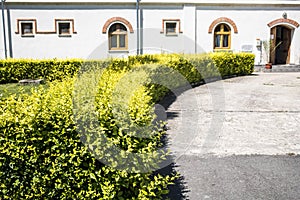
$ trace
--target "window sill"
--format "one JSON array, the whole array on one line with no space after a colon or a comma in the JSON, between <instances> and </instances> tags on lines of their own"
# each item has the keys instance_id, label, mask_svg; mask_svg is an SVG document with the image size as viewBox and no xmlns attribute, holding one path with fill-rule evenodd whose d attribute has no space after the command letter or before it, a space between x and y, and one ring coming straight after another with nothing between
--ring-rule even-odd
<instances>
[{"instance_id":1,"label":"window sill","mask_svg":"<svg viewBox=\"0 0 300 200\"><path fill-rule=\"evenodd\" d=\"M60 34L57 36L62 37L72 37L72 35L70 34Z\"/></svg>"},{"instance_id":2,"label":"window sill","mask_svg":"<svg viewBox=\"0 0 300 200\"><path fill-rule=\"evenodd\" d=\"M35 37L35 35L33 34L25 34L21 35L21 37Z\"/></svg>"},{"instance_id":3,"label":"window sill","mask_svg":"<svg viewBox=\"0 0 300 200\"><path fill-rule=\"evenodd\" d=\"M109 53L129 53L129 51L127 50L115 49L117 50L109 50Z\"/></svg>"},{"instance_id":4,"label":"window sill","mask_svg":"<svg viewBox=\"0 0 300 200\"><path fill-rule=\"evenodd\" d=\"M214 49L213 52L233 52L233 50L231 49L227 49L223 48L225 49Z\"/></svg>"},{"instance_id":5,"label":"window sill","mask_svg":"<svg viewBox=\"0 0 300 200\"><path fill-rule=\"evenodd\" d=\"M178 33L166 33L165 36L175 37L178 36Z\"/></svg>"}]
</instances>

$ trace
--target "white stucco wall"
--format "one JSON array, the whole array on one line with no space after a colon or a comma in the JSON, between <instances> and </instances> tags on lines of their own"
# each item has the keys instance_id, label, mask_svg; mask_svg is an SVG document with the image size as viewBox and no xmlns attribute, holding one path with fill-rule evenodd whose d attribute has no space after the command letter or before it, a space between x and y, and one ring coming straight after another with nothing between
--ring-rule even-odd
<instances>
[{"instance_id":1,"label":"white stucco wall","mask_svg":"<svg viewBox=\"0 0 300 200\"><path fill-rule=\"evenodd\" d=\"M158 6L142 6L142 16L143 24L142 22L143 32L143 42L144 53L151 52L151 51L159 53L160 52L183 52L184 50L182 42L182 39L184 35L180 33L176 36L167 36L163 33L161 33L162 29L162 19L182 19L183 15L183 6L170 6L169 8Z\"/></svg>"},{"instance_id":2,"label":"white stucco wall","mask_svg":"<svg viewBox=\"0 0 300 200\"><path fill-rule=\"evenodd\" d=\"M106 21L112 17L121 17L130 22L134 30L134 33L129 33L128 42L128 54L135 54L137 40L135 0L128 0L122 3L115 1L103 1L95 0L91 1L74 4L63 1L56 3L52 1L43 1L52 3L41 3L41 1L31 1L36 3L24 3L24 1L11 0L7 0L10 12L12 45L13 57L18 58L100 58L114 56L126 56L127 52L112 52L108 51L108 35L102 33L102 29ZM140 7L141 27L143 28L141 37L142 39L141 44L144 49L144 53L175 52L182 53L197 53L213 51L213 34L208 33L209 27L214 20L221 17L226 17L232 20L236 25L238 30L237 34L232 32L231 49L236 52L241 51L241 45L253 45L253 51L256 55L256 64L260 64L260 52L256 47L256 39L260 38L261 40L268 39L270 32L270 28L267 24L276 19L282 18L283 11L287 13L288 18L296 21L300 24L300 3L293 1L263 1L255 0L256 6L253 1L221 1L224 2L198 0L194 1L157 1L143 0ZM77 34L73 34L72 37L59 37L58 34L37 34L33 37L22 37L14 32L17 30L17 19L30 19L37 19L37 27L39 31L51 31L55 30L54 19L74 19L75 22L74 27ZM162 33L162 19L180 19L180 28L182 32L175 36L167 36ZM300 63L300 28L296 28L294 32L291 47L291 63ZM2 29L1 27L0 36L0 58L4 58ZM288 2L290 6L281 6ZM194 41L197 41L196 46Z\"/></svg>"},{"instance_id":3,"label":"white stucco wall","mask_svg":"<svg viewBox=\"0 0 300 200\"><path fill-rule=\"evenodd\" d=\"M21 9L12 7L11 9L13 47L15 57L20 58L86 58L96 49L104 51L98 53L103 53L108 54L107 35L102 33L102 29L106 21L112 17L118 16L127 19L135 30L135 19L134 8L129 6L105 7L76 7L70 8L63 6L52 6L40 6L39 9L32 9L26 6ZM74 19L74 27L77 34L74 34L70 37L59 37L58 34L37 34L33 37L23 37L19 34L15 34L17 27L17 19L37 19L37 27L39 31L51 31L55 30L54 19ZM129 48L133 45L131 42Z\"/></svg>"},{"instance_id":4,"label":"white stucco wall","mask_svg":"<svg viewBox=\"0 0 300 200\"><path fill-rule=\"evenodd\" d=\"M4 43L3 36L3 32L2 19L3 21L2 17L2 13L0 16L1 23L0 24L1 29L0 27L0 59L4 59L5 55L4 50Z\"/></svg>"},{"instance_id":5,"label":"white stucco wall","mask_svg":"<svg viewBox=\"0 0 300 200\"><path fill-rule=\"evenodd\" d=\"M278 19L282 17L283 12L287 12L288 18L300 22L300 12L293 9L289 10L284 9L279 11L278 7L258 8L238 8L234 9L222 8L216 9L212 7L207 8L198 8L197 13L198 18L197 22L198 44L200 46L204 49L208 51L213 51L213 33L208 35L208 29L212 22L217 19L221 17L226 17L232 20L236 25L239 32L234 34L232 30L231 49L234 51L238 52L242 50L241 47L246 44L253 45L253 52L256 56L255 64L259 64L260 60L260 51L256 47L256 38L263 40L269 39L270 35L270 28L267 24L274 20ZM290 56L291 63L299 63L300 50L299 52L300 45L299 40L300 36L300 32L299 28L295 28L294 34L291 46L291 58ZM263 60L264 58L264 52L263 54Z\"/></svg>"}]
</instances>

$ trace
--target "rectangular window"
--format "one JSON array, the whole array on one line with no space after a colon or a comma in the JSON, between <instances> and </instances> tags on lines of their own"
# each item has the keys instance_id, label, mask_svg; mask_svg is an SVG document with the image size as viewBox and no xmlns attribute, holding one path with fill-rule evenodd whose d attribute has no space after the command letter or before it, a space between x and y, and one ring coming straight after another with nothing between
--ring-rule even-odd
<instances>
[{"instance_id":1,"label":"rectangular window","mask_svg":"<svg viewBox=\"0 0 300 200\"><path fill-rule=\"evenodd\" d=\"M21 35L24 36L32 36L34 32L33 29L33 22L21 22L20 27L21 25Z\"/></svg>"},{"instance_id":2,"label":"rectangular window","mask_svg":"<svg viewBox=\"0 0 300 200\"><path fill-rule=\"evenodd\" d=\"M70 22L59 22L58 25L58 31L59 35L71 35L71 26Z\"/></svg>"},{"instance_id":3,"label":"rectangular window","mask_svg":"<svg viewBox=\"0 0 300 200\"><path fill-rule=\"evenodd\" d=\"M166 32L167 36L169 34L176 34L176 29L177 23L175 22L166 22Z\"/></svg>"},{"instance_id":4,"label":"rectangular window","mask_svg":"<svg viewBox=\"0 0 300 200\"><path fill-rule=\"evenodd\" d=\"M161 33L164 33L165 35L176 36L180 33L182 33L180 27L180 19L163 19L163 23L161 24L163 24Z\"/></svg>"},{"instance_id":5,"label":"rectangular window","mask_svg":"<svg viewBox=\"0 0 300 200\"><path fill-rule=\"evenodd\" d=\"M223 46L224 48L228 48L229 47L228 40L228 35L223 35Z\"/></svg>"},{"instance_id":6,"label":"rectangular window","mask_svg":"<svg viewBox=\"0 0 300 200\"><path fill-rule=\"evenodd\" d=\"M220 35L216 35L215 40L215 48L218 47L216 48L220 47L220 43L221 37Z\"/></svg>"},{"instance_id":7,"label":"rectangular window","mask_svg":"<svg viewBox=\"0 0 300 200\"><path fill-rule=\"evenodd\" d=\"M126 42L125 41L126 39L124 34L120 35L119 34L120 40L120 48L125 48L126 46Z\"/></svg>"},{"instance_id":8,"label":"rectangular window","mask_svg":"<svg viewBox=\"0 0 300 200\"><path fill-rule=\"evenodd\" d=\"M111 48L117 48L118 47L117 42L118 36L116 35L111 35L111 39L110 44L111 44Z\"/></svg>"}]
</instances>

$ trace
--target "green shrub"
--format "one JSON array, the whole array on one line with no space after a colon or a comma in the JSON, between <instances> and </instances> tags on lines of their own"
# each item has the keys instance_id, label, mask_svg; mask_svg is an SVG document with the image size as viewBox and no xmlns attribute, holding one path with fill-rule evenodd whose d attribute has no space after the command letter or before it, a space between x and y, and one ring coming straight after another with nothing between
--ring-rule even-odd
<instances>
[{"instance_id":1,"label":"green shrub","mask_svg":"<svg viewBox=\"0 0 300 200\"><path fill-rule=\"evenodd\" d=\"M79 59L61 60L55 59L43 60L21 59L10 59L6 60L0 60L0 84L9 83L15 83L23 79L44 79L48 81L61 80L65 78L70 77L76 75L80 68L89 68L89 66L95 66L95 65L99 66L106 67L110 61L109 60L101 61L84 61Z\"/></svg>"},{"instance_id":2,"label":"green shrub","mask_svg":"<svg viewBox=\"0 0 300 200\"><path fill-rule=\"evenodd\" d=\"M214 53L210 54L210 57L213 61L221 76L223 77L235 75L247 75L253 73L254 69L254 63L255 55L250 53L239 53L221 52L217 52L219 53Z\"/></svg>"},{"instance_id":3,"label":"green shrub","mask_svg":"<svg viewBox=\"0 0 300 200\"><path fill-rule=\"evenodd\" d=\"M0 199L151 199L161 199L162 195L168 192L167 187L177 177L173 175L164 176L157 174L139 172L139 168L152 169L157 168L158 162L165 159L166 153L156 151L163 145L161 139L165 133L161 128L160 122L153 124L153 105L159 100L170 90L187 84L186 80L192 84L212 77L249 74L253 72L254 55L243 53L238 54L228 53L214 53L209 54L186 56L173 54L169 55L153 55L133 56L126 59L115 59L101 62L97 61L90 61L83 63L79 60L71 61L14 61L10 60L1 62L0 68L7 76L1 74L1 82L16 81L22 78L45 78L53 82L46 88L33 88L30 95L24 94L10 96L0 101ZM125 156L108 156L110 146L117 146ZM91 116L96 117L98 127L94 127L93 121L84 121ZM131 162L137 167L135 173L129 173L128 169L133 166L127 163ZM137 153L145 155L140 159L130 155ZM84 127L86 131L84 135L80 132L80 126ZM117 170L112 166L122 165L123 169ZM79 69L81 65L77 78L72 78ZM78 120L88 123L78 124ZM110 163L105 165L98 160ZM95 107L95 113L89 111ZM143 133L148 137L139 137ZM138 129L145 126L147 129Z\"/></svg>"},{"instance_id":4,"label":"green shrub","mask_svg":"<svg viewBox=\"0 0 300 200\"><path fill-rule=\"evenodd\" d=\"M32 91L32 95L22 95L18 97L12 96L0 102L0 181L0 199L7 199L122 199L159 199L161 195L167 192L166 188L172 181L175 177L156 175L154 176L150 173L135 173L131 174L123 170L117 170L108 166L101 164L80 140L80 135L77 133L73 117L72 102L73 80L66 80L62 82L55 82L50 84L49 89L39 89ZM149 139L149 143L126 140L127 144L127 150L130 150L130 145L135 149L152 148ZM139 101L138 105L142 105L143 101L135 98L140 96L146 91L142 89L135 94L137 95L132 101ZM137 111L140 109L134 108L133 118L137 118L142 111ZM114 139L121 142L125 137L116 136ZM110 119L104 119L100 117L100 124L103 120L109 123ZM109 130L105 134L110 134ZM126 145L120 143L125 148ZM102 110L99 110L101 116Z\"/></svg>"}]
</instances>

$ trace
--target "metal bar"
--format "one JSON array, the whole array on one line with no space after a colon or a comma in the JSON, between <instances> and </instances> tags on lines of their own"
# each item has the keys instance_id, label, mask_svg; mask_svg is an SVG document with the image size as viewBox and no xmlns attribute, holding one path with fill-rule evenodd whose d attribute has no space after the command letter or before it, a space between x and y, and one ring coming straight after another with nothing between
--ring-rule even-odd
<instances>
[{"instance_id":1,"label":"metal bar","mask_svg":"<svg viewBox=\"0 0 300 200\"><path fill-rule=\"evenodd\" d=\"M4 4L5 0L1 0L2 16L3 33L4 47L5 59L7 59L7 49L6 38L6 34L5 21L4 8Z\"/></svg>"},{"instance_id":2,"label":"metal bar","mask_svg":"<svg viewBox=\"0 0 300 200\"><path fill-rule=\"evenodd\" d=\"M140 32L139 28L140 30L139 21L140 21L139 18L139 1L141 0L136 0L136 15L137 31L137 55L141 54L140 53L139 50L140 52L140 46L139 48L140 44L139 44L140 42Z\"/></svg>"}]
</instances>

